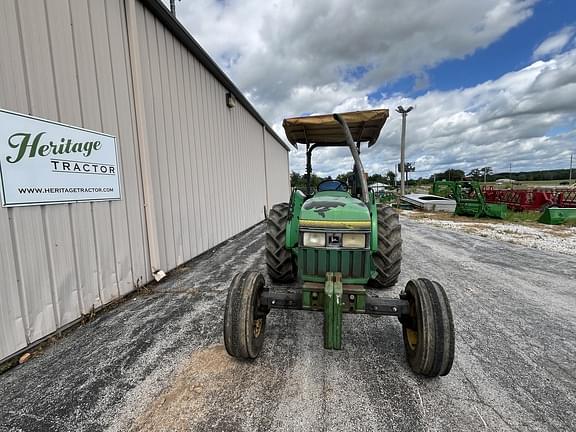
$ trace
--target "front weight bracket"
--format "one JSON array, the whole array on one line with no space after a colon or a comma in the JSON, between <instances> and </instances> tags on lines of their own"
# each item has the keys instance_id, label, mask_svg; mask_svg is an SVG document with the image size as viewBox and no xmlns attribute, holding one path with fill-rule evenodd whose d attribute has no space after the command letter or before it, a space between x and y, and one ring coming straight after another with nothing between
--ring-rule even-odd
<instances>
[{"instance_id":1,"label":"front weight bracket","mask_svg":"<svg viewBox=\"0 0 576 432\"><path fill-rule=\"evenodd\" d=\"M337 272L336 273L328 272L326 275L326 280L324 290L324 347L327 349L341 349L342 325L342 298L343 290L341 273Z\"/></svg>"}]
</instances>

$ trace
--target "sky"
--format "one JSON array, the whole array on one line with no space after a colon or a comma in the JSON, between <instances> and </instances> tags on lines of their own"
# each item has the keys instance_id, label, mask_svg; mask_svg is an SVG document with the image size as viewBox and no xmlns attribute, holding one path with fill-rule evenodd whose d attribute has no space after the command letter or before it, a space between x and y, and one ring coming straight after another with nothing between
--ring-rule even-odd
<instances>
[{"instance_id":1,"label":"sky","mask_svg":"<svg viewBox=\"0 0 576 432\"><path fill-rule=\"evenodd\" d=\"M449 168L469 170L490 165L495 172L517 171L569 168L570 153L576 153L576 0L405 0L401 2L384 2L380 0L317 0L313 2L297 0L183 0L176 3L178 19L222 68L281 137L285 137L281 124L284 117L381 108L389 108L390 116L375 146L361 150L367 172L384 174L399 162L401 118L395 111L396 106L415 106L407 119L407 161L416 163L414 178L426 177ZM352 160L347 149L319 149L313 158L313 170L320 176L335 175L352 169ZM291 170L303 173L305 168L305 152L291 151Z\"/></svg>"}]
</instances>

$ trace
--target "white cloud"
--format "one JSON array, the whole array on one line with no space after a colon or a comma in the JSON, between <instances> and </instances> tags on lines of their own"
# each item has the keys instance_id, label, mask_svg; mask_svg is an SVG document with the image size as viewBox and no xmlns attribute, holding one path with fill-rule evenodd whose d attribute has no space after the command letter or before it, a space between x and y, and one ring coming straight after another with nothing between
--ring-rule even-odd
<instances>
[{"instance_id":1,"label":"white cloud","mask_svg":"<svg viewBox=\"0 0 576 432\"><path fill-rule=\"evenodd\" d=\"M200 0L178 3L179 18L199 41L227 71L243 91L247 92L266 118L276 121L280 116L322 111L327 101L341 103L348 96L363 96L383 83L411 74L422 78L424 69L451 58L462 58L495 41L510 29L531 16L534 0L484 0L480 2L464 2L460 0L437 0L424 6L416 1L384 3L379 0L360 0L353 2L343 0L289 1L230 0L225 2L213 0Z\"/></svg>"},{"instance_id":2,"label":"white cloud","mask_svg":"<svg viewBox=\"0 0 576 432\"><path fill-rule=\"evenodd\" d=\"M399 94L386 94L377 102L367 96L382 85L407 76L414 76L417 88L427 88L427 69L448 59L463 58L490 44L531 16L535 0L484 0L480 2L464 2L460 0L437 0L422 8L422 2L398 2L385 5L379 0L346 1L342 0L293 1L223 0L185 0L177 5L179 18L189 30L233 79L280 135L282 118L295 115L382 107L391 108L391 117L383 129L379 143L371 149L362 151L368 171L381 172L392 169L398 160L400 120L393 108L399 105L415 105L416 109L408 116L408 160L415 161L419 177L452 167L467 170L482 166L491 166L496 170L506 170L511 161L514 170L563 167L569 157L571 143L575 142L576 98L576 51L560 52L567 49L574 32L573 26L563 29L537 47L538 61L527 67L473 87L448 91L431 91L415 99L408 99ZM336 174L347 170L353 165L346 149L326 149L314 160L314 169L321 175ZM304 172L304 152L292 152L291 157L292 169Z\"/></svg>"},{"instance_id":3,"label":"white cloud","mask_svg":"<svg viewBox=\"0 0 576 432\"><path fill-rule=\"evenodd\" d=\"M576 29L574 26L567 26L563 28L563 29L549 37L540 44L538 46L534 51L533 56L534 59L541 59L560 52L568 45L570 41L574 36Z\"/></svg>"},{"instance_id":4,"label":"white cloud","mask_svg":"<svg viewBox=\"0 0 576 432\"><path fill-rule=\"evenodd\" d=\"M510 162L515 170L542 169L567 167L570 153L576 150L576 105L576 49L546 61L539 61L521 70L508 73L496 80L486 82L470 88L442 92L431 91L415 99L386 98L373 104L368 103L366 98L350 98L345 102L346 109L390 108L391 117L383 129L378 143L371 149L363 151L366 166L372 172L384 172L393 168L399 159L400 117L391 109L400 104L417 106L408 116L407 149L407 160L416 162L417 176L427 176L451 167L468 171L475 167L491 166L497 171L507 171ZM339 159L347 155L346 150L340 149L317 158L314 166L320 175L335 174L352 168L351 159L347 157L344 163ZM295 152L291 157L293 169L303 173L305 157L304 152Z\"/></svg>"}]
</instances>

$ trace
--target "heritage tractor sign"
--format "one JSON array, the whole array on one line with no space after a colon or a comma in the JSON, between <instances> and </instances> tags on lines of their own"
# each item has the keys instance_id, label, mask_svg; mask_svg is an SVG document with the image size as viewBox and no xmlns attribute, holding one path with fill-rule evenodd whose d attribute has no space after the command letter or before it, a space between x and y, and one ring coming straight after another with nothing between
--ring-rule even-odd
<instances>
[{"instance_id":1,"label":"heritage tractor sign","mask_svg":"<svg viewBox=\"0 0 576 432\"><path fill-rule=\"evenodd\" d=\"M2 205L6 207L86 201L119 200L121 196L116 143L116 137L100 133L8 111L0 110L0 176Z\"/></svg>"}]
</instances>

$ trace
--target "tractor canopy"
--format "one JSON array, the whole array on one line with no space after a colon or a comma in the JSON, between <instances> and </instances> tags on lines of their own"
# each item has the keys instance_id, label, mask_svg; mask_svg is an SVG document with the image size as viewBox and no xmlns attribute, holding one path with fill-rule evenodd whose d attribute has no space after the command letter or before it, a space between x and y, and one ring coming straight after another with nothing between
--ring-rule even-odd
<instances>
[{"instance_id":1,"label":"tractor canopy","mask_svg":"<svg viewBox=\"0 0 576 432\"><path fill-rule=\"evenodd\" d=\"M346 146L346 136L341 126L336 120L332 114L311 116L288 118L283 121L283 125L288 139L295 148L298 143L305 144L315 144L318 146ZM389 115L388 109L380 109L342 113L340 115L347 124L352 136L353 141L357 143L368 142L369 147L376 143L381 130L385 123Z\"/></svg>"}]
</instances>

